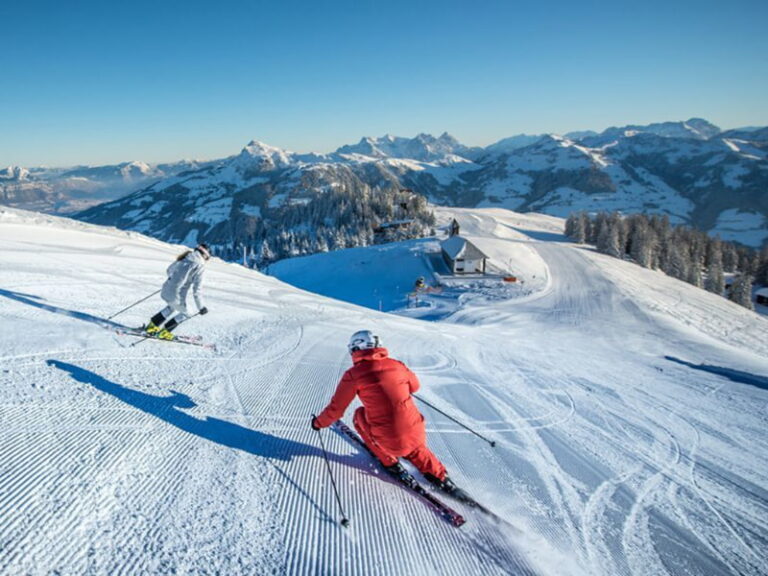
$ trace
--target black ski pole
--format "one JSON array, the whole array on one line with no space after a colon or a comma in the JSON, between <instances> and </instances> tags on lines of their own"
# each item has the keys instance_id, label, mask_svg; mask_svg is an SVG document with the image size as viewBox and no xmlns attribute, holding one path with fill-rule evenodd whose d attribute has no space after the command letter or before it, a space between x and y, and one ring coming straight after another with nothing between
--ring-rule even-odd
<instances>
[{"instance_id":1,"label":"black ski pole","mask_svg":"<svg viewBox=\"0 0 768 576\"><path fill-rule=\"evenodd\" d=\"M160 289L155 292L136 302L123 309L109 317L108 316L108 320L112 320L115 317L119 315L133 307L143 302L162 291Z\"/></svg>"},{"instance_id":2,"label":"black ski pole","mask_svg":"<svg viewBox=\"0 0 768 576\"><path fill-rule=\"evenodd\" d=\"M151 336L144 336L139 340L131 344L130 346L133 347L153 337ZM175 328L197 316L201 314L198 311L197 313L191 316L180 322L178 322Z\"/></svg>"},{"instance_id":3,"label":"black ski pole","mask_svg":"<svg viewBox=\"0 0 768 576\"><path fill-rule=\"evenodd\" d=\"M474 434L483 440L488 443L494 448L497 442L489 440L468 426L459 421L422 398L416 395L417 394L412 394L413 397L430 407L439 413L453 421Z\"/></svg>"},{"instance_id":4,"label":"black ski pole","mask_svg":"<svg viewBox=\"0 0 768 576\"><path fill-rule=\"evenodd\" d=\"M339 494L332 472L322 436L320 429L316 430L317 431L326 465L331 481L337 502L339 508L342 516L341 525L346 528L349 524L349 521L344 511ZM313 423L316 416L312 413Z\"/></svg>"}]
</instances>

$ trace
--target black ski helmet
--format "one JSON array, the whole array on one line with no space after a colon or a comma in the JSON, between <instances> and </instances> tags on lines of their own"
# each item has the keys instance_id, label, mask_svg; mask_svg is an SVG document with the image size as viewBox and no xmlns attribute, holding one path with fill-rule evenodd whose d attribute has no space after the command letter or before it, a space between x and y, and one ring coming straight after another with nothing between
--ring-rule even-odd
<instances>
[{"instance_id":1,"label":"black ski helmet","mask_svg":"<svg viewBox=\"0 0 768 576\"><path fill-rule=\"evenodd\" d=\"M211 255L208 245L204 243L199 243L196 249L206 260L210 259Z\"/></svg>"}]
</instances>

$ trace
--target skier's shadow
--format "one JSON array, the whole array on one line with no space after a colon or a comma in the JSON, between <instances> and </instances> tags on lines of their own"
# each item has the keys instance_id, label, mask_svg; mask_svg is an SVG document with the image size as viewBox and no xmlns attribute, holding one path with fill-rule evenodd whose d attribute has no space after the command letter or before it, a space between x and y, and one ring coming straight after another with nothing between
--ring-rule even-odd
<instances>
[{"instance_id":1,"label":"skier's shadow","mask_svg":"<svg viewBox=\"0 0 768 576\"><path fill-rule=\"evenodd\" d=\"M169 396L157 396L129 388L108 380L95 373L80 367L57 360L47 360L49 365L69 373L75 380L89 385L184 431L225 446L274 460L289 461L295 456L322 458L322 452L318 447L282 438L241 426L237 424L209 416L198 418L184 411L196 407L196 403L187 395L175 391ZM342 458L334 454L328 454L329 459L346 463L347 458Z\"/></svg>"},{"instance_id":2,"label":"skier's shadow","mask_svg":"<svg viewBox=\"0 0 768 576\"><path fill-rule=\"evenodd\" d=\"M106 328L127 328L124 325L102 318L78 311L71 310L45 303L43 298L34 295L2 289L0 289L0 296L40 309L50 312L63 315L87 322L93 323Z\"/></svg>"},{"instance_id":3,"label":"skier's shadow","mask_svg":"<svg viewBox=\"0 0 768 576\"><path fill-rule=\"evenodd\" d=\"M289 462L295 457L323 458L323 453L319 448L303 443L275 436L212 417L197 418L183 411L196 407L195 403L189 396L175 391L169 396L157 396L129 388L108 380L95 373L80 367L60 361L51 359L47 361L48 365L69 373L73 379L93 387L184 431L222 445L268 459L280 475L303 495L326 519L331 520L310 495L290 477L288 473L278 466L276 461ZM327 453L328 459L344 465L350 465L353 457Z\"/></svg>"},{"instance_id":4,"label":"skier's shadow","mask_svg":"<svg viewBox=\"0 0 768 576\"><path fill-rule=\"evenodd\" d=\"M757 387L764 390L768 390L768 378L747 372L719 366L703 364L695 364L670 356L664 356L666 360L686 366L690 368L722 376L729 379L734 382L746 384Z\"/></svg>"}]
</instances>

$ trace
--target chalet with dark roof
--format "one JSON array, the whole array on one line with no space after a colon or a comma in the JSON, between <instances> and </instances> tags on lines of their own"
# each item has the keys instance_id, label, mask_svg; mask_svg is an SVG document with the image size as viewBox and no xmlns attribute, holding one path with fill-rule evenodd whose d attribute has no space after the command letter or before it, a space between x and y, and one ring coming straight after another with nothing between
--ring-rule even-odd
<instances>
[{"instance_id":1,"label":"chalet with dark roof","mask_svg":"<svg viewBox=\"0 0 768 576\"><path fill-rule=\"evenodd\" d=\"M464 237L457 235L453 235L441 243L441 249L443 258L453 274L485 274L486 270L486 261L488 257L477 247Z\"/></svg>"}]
</instances>

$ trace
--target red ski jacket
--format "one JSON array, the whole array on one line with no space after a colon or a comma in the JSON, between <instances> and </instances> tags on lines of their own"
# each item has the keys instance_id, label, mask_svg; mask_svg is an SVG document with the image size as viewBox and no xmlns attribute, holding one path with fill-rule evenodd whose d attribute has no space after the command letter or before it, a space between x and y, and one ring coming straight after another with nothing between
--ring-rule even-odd
<instances>
[{"instance_id":1,"label":"red ski jacket","mask_svg":"<svg viewBox=\"0 0 768 576\"><path fill-rule=\"evenodd\" d=\"M352 354L353 365L343 376L329 404L317 418L317 425L323 428L329 426L341 417L356 395L360 397L372 437L382 448L396 456L407 455L426 442L424 419L414 404L411 394L417 391L420 385L417 377L402 362L389 358L386 347L357 351Z\"/></svg>"}]
</instances>

